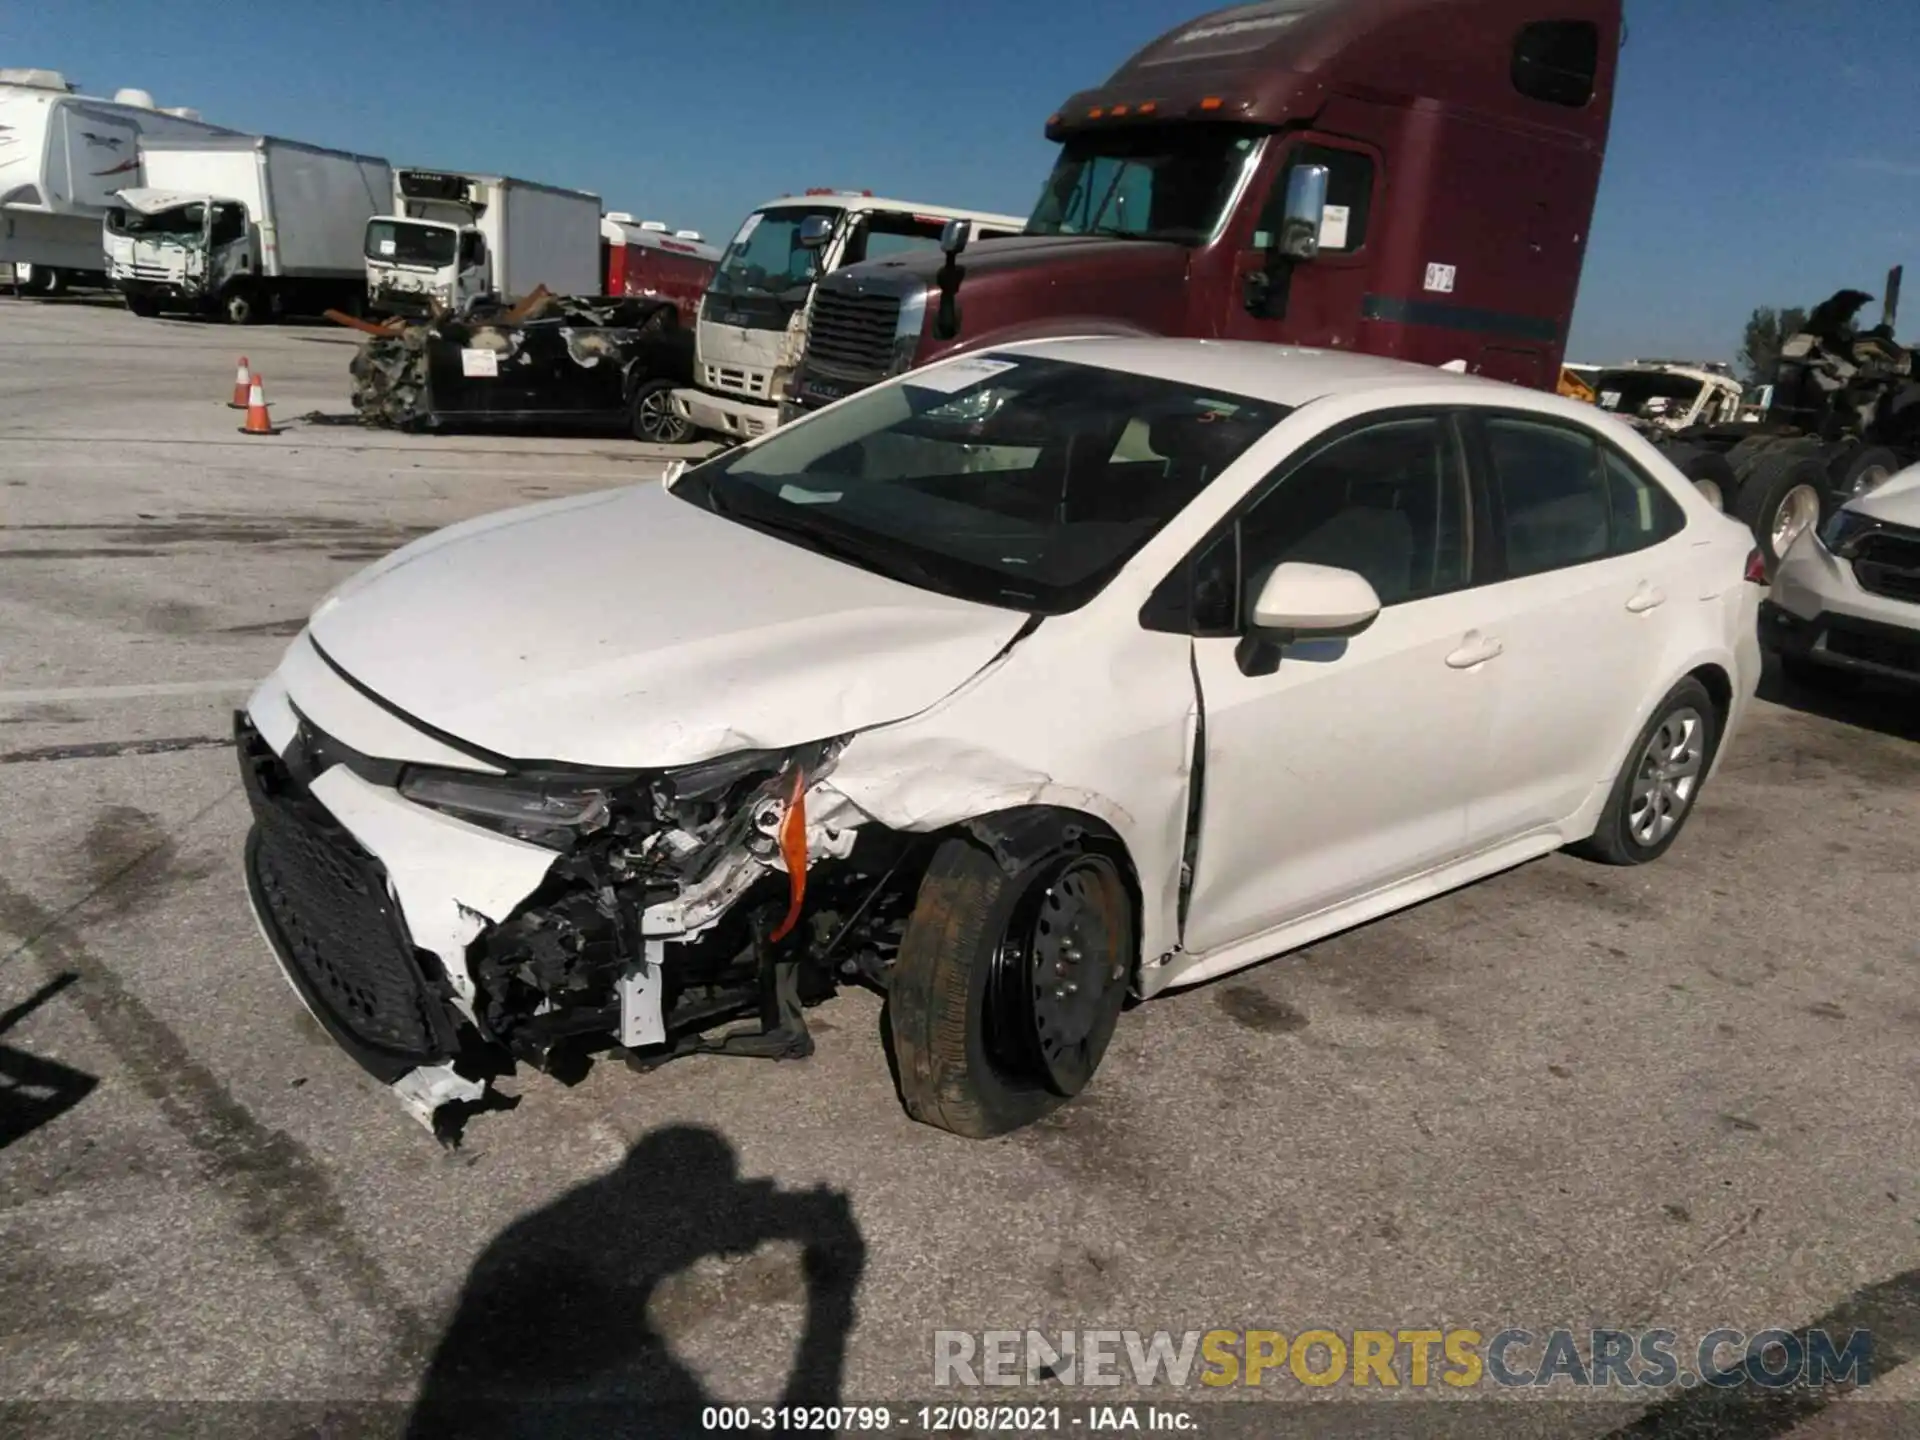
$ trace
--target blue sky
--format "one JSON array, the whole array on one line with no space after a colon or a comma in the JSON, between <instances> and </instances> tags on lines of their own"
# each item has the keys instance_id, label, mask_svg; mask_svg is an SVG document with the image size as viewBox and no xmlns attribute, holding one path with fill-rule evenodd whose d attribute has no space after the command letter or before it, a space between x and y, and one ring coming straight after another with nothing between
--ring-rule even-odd
<instances>
[{"instance_id":1,"label":"blue sky","mask_svg":"<svg viewBox=\"0 0 1920 1440\"><path fill-rule=\"evenodd\" d=\"M1050 162L1043 118L1073 90L1097 82L1140 43L1209 6L1207 0L828 0L547 0L324 0L232 0L194 8L87 0L0 0L0 64L57 67L93 94L140 85L164 105L191 104L219 123L383 154L396 162L503 172L594 190L615 208L724 236L760 200L821 184L1026 214ZM1608 163L1569 356L1594 361L1664 353L1730 359L1754 305L1810 303L1845 285L1878 293L1888 265L1920 256L1920 2L1886 0L1627 0L1630 29Z\"/></svg>"}]
</instances>

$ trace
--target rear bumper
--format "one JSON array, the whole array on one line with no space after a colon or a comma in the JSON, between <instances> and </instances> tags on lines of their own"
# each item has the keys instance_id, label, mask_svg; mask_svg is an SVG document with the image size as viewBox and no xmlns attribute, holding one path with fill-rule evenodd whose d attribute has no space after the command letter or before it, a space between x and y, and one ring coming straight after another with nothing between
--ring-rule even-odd
<instances>
[{"instance_id":1,"label":"rear bumper","mask_svg":"<svg viewBox=\"0 0 1920 1440\"><path fill-rule=\"evenodd\" d=\"M675 413L701 429L739 439L753 439L771 432L782 421L781 408L774 404L718 395L707 391L687 387L674 390L672 397Z\"/></svg>"}]
</instances>

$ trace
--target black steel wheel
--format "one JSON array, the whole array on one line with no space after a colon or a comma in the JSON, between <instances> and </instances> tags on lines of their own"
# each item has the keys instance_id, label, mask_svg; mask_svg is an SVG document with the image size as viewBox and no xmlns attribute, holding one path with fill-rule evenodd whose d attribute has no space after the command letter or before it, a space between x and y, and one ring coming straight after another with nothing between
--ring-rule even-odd
<instances>
[{"instance_id":1,"label":"black steel wheel","mask_svg":"<svg viewBox=\"0 0 1920 1440\"><path fill-rule=\"evenodd\" d=\"M944 841L928 866L890 978L886 1017L903 1101L915 1119L969 1138L986 1138L1022 1128L1065 1103L1089 1083L1113 1035L1130 986L1138 942L1132 896L1115 855L1075 840L1048 848L1042 857L1010 870L970 835Z\"/></svg>"}]
</instances>

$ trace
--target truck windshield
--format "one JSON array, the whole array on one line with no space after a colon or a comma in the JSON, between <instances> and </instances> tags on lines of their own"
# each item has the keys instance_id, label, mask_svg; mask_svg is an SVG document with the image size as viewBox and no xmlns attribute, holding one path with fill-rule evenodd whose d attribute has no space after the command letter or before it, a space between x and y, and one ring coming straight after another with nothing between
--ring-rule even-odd
<instances>
[{"instance_id":1,"label":"truck windshield","mask_svg":"<svg viewBox=\"0 0 1920 1440\"><path fill-rule=\"evenodd\" d=\"M809 216L820 215L835 219L841 212L835 208L794 206L756 212L746 220L727 251L711 287L719 294L737 297L777 298L803 301L817 276L818 252L799 245L800 227Z\"/></svg>"},{"instance_id":2,"label":"truck windshield","mask_svg":"<svg viewBox=\"0 0 1920 1440\"><path fill-rule=\"evenodd\" d=\"M200 237L205 227L205 205L197 202L150 214L127 208L116 208L108 212L107 223L111 233L158 238L188 239Z\"/></svg>"},{"instance_id":3,"label":"truck windshield","mask_svg":"<svg viewBox=\"0 0 1920 1440\"><path fill-rule=\"evenodd\" d=\"M918 372L923 379L870 389L837 407L779 430L754 448L732 451L689 472L672 492L731 520L911 584L985 604L1031 612L1060 613L1085 604L1107 584L1131 556L1287 412L1288 407L1150 376L1019 354L987 354Z\"/></svg>"},{"instance_id":4,"label":"truck windshield","mask_svg":"<svg viewBox=\"0 0 1920 1440\"><path fill-rule=\"evenodd\" d=\"M438 268L453 263L456 254L457 232L447 227L387 219L375 219L369 223L366 234L365 255L369 259L402 265Z\"/></svg>"},{"instance_id":5,"label":"truck windshield","mask_svg":"<svg viewBox=\"0 0 1920 1440\"><path fill-rule=\"evenodd\" d=\"M1597 392L1600 408L1635 418L1648 419L1683 414L1701 394L1702 383L1698 378L1658 371L1615 370L1602 372L1588 381Z\"/></svg>"},{"instance_id":6,"label":"truck windshield","mask_svg":"<svg viewBox=\"0 0 1920 1440\"><path fill-rule=\"evenodd\" d=\"M1025 230L1028 235L1108 235L1196 245L1209 239L1217 227L1243 170L1260 143L1259 132L1236 126L1197 125L1079 134L1067 139Z\"/></svg>"}]
</instances>

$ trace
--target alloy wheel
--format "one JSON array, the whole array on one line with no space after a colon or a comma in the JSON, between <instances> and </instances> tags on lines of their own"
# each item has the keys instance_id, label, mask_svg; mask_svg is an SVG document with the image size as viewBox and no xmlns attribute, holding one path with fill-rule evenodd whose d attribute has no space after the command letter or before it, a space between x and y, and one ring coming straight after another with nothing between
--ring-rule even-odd
<instances>
[{"instance_id":1,"label":"alloy wheel","mask_svg":"<svg viewBox=\"0 0 1920 1440\"><path fill-rule=\"evenodd\" d=\"M1657 845L1678 827L1698 793L1705 761L1703 742L1705 728L1702 714L1690 707L1680 707L1668 714L1653 732L1639 760L1626 817L1628 830L1635 842L1646 849Z\"/></svg>"}]
</instances>

